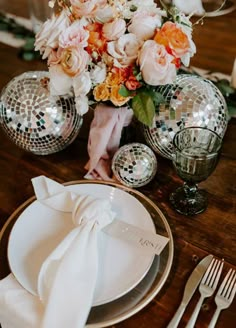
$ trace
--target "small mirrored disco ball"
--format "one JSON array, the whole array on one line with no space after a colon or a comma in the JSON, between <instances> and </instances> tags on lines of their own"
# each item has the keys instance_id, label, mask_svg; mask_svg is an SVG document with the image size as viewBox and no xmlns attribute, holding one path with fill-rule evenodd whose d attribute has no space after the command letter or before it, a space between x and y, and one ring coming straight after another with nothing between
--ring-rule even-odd
<instances>
[{"instance_id":1,"label":"small mirrored disco ball","mask_svg":"<svg viewBox=\"0 0 236 328\"><path fill-rule=\"evenodd\" d=\"M157 162L156 157L153 151L147 146L143 144L139 143L132 143L123 146L117 150L113 157L112 162L112 170L114 175L118 181L127 186L132 187L140 187L145 185L151 181L154 177L156 173L157 169Z\"/></svg>"},{"instance_id":2,"label":"small mirrored disco ball","mask_svg":"<svg viewBox=\"0 0 236 328\"><path fill-rule=\"evenodd\" d=\"M229 116L228 118L227 104L223 96L219 90L211 81L195 75L187 74L179 74L174 84L161 86L157 88L157 92L160 92L164 98L164 102L160 104L157 109L157 113L154 119L153 126L149 127L142 124L142 128L145 140L150 147L157 153L167 158L172 159L173 149L172 141L175 133L185 127L191 127L195 126L200 127L206 127L216 132L222 139L227 128Z\"/></svg>"},{"instance_id":3,"label":"small mirrored disco ball","mask_svg":"<svg viewBox=\"0 0 236 328\"><path fill-rule=\"evenodd\" d=\"M45 71L29 71L14 78L8 83L2 91L0 99L0 124L7 135L16 145L25 150L33 153L37 155L48 155L62 150L72 143L77 136L83 121L82 117L76 112L74 97L65 95L67 96L50 97L48 90L46 86L49 77L49 73Z\"/></svg>"}]
</instances>

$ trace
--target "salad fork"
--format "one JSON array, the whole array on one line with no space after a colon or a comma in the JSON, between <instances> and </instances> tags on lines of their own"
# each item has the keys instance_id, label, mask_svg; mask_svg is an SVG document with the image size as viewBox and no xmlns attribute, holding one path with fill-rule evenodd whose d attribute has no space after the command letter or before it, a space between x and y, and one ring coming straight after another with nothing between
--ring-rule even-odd
<instances>
[{"instance_id":1,"label":"salad fork","mask_svg":"<svg viewBox=\"0 0 236 328\"><path fill-rule=\"evenodd\" d=\"M214 328L217 320L221 311L222 310L228 308L231 304L235 295L236 291L236 271L231 269L230 269L224 279L215 297L215 302L217 306L217 307L209 325L208 328Z\"/></svg>"},{"instance_id":2,"label":"salad fork","mask_svg":"<svg viewBox=\"0 0 236 328\"><path fill-rule=\"evenodd\" d=\"M211 263L203 277L199 287L199 291L201 296L186 326L186 328L193 328L195 324L197 318L202 304L205 298L210 297L214 292L218 283L222 271L223 265L223 260L212 259Z\"/></svg>"}]
</instances>

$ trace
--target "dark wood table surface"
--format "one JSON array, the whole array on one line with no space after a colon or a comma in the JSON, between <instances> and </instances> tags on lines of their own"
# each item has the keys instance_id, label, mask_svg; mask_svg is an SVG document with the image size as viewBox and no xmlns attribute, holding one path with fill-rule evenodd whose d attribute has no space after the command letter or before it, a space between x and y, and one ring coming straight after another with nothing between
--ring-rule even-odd
<instances>
[{"instance_id":1,"label":"dark wood table surface","mask_svg":"<svg viewBox=\"0 0 236 328\"><path fill-rule=\"evenodd\" d=\"M185 217L174 212L170 206L168 199L170 192L182 183L175 173L170 161L157 155L159 166L158 171L153 181L139 190L157 204L166 217L171 228L174 239L174 258L171 271L165 284L160 293L142 310L130 318L113 326L113 328L148 327L165 328L173 315L181 300L184 287L188 277L199 260L209 253L225 260L223 276L230 267L236 269L236 202L235 198L236 190L236 132L236 118L230 120L224 140L220 161L215 171L201 186L207 190L209 198L209 205L205 212L194 217ZM28 153L20 149L11 142L0 128L0 229L15 209L34 194L30 179L40 175L45 175L62 183L70 181L83 179L86 172L84 167L88 159L86 146L91 115L86 115L82 129L75 141L63 151L47 156L39 156ZM227 15L211 18L205 18L203 25L199 24L194 26L194 38L197 48L197 53L190 63L195 66L231 75L234 60L236 56L236 11ZM18 56L18 49L0 43L0 90L14 77L29 70L46 70L46 64L38 60L28 62L21 60ZM25 0L0 0L0 9L11 13L27 17L27 5ZM196 325L199 328L207 327L215 307L214 298L212 297L205 301ZM236 298L231 307L221 313L217 326L226 328L235 327L236 319ZM179 327L184 327L200 295L196 292L180 323Z\"/></svg>"}]
</instances>

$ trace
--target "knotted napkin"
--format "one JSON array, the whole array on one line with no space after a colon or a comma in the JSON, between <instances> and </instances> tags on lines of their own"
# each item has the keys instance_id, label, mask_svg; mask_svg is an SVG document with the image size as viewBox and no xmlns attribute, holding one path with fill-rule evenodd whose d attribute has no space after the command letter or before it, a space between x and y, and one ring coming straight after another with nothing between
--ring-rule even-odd
<instances>
[{"instance_id":1,"label":"knotted napkin","mask_svg":"<svg viewBox=\"0 0 236 328\"><path fill-rule=\"evenodd\" d=\"M92 122L90 128L88 143L88 153L90 158L84 169L88 170L88 172L85 176L85 178L100 179L108 181L111 180L111 160L114 154L119 147L120 140L123 127L128 126L132 119L133 115L133 111L125 107L121 107L117 108L112 106L108 106L104 104L98 104L94 112L94 117Z\"/></svg>"},{"instance_id":2,"label":"knotted napkin","mask_svg":"<svg viewBox=\"0 0 236 328\"><path fill-rule=\"evenodd\" d=\"M35 316L29 320L37 323L33 325L16 322L16 325L6 325L2 327L11 328L25 327L39 328L66 328L64 327L77 328L84 327L93 301L93 296L96 284L99 257L97 244L98 232L107 225L111 223L115 215L111 208L109 201L101 199L95 199L87 195L78 195L69 191L62 185L54 181L43 176L32 179L32 181L37 201L56 210L66 212L72 212L71 217L75 226L73 230L69 233L46 259L41 267L38 278L38 290L39 300L32 296L27 294L27 301L34 309L40 306L39 298L43 305L43 309L42 314L35 310ZM6 285L16 286L16 293L20 287L9 275L0 286L0 323L3 317L2 313L5 313L3 321L7 322L6 317L7 313L12 314L11 306L14 306L14 294L11 298L11 302L5 302L9 290ZM21 311L27 316L27 306ZM22 288L22 301L24 297L24 289ZM9 323L13 319L9 317ZM27 320L24 316L23 320Z\"/></svg>"}]
</instances>

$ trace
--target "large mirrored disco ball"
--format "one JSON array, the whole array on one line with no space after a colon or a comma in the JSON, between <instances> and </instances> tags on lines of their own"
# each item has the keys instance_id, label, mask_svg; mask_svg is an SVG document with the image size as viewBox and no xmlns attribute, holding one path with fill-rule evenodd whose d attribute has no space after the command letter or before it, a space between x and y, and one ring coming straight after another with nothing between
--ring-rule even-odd
<instances>
[{"instance_id":1,"label":"large mirrored disco ball","mask_svg":"<svg viewBox=\"0 0 236 328\"><path fill-rule=\"evenodd\" d=\"M114 175L118 181L127 186L135 188L143 186L150 182L154 177L156 173L157 169L157 162L156 157L154 153L148 146L141 143L131 143L123 146L118 149L114 155L112 161L112 170Z\"/></svg>"},{"instance_id":2,"label":"large mirrored disco ball","mask_svg":"<svg viewBox=\"0 0 236 328\"><path fill-rule=\"evenodd\" d=\"M142 124L142 128L145 140L150 147L157 153L172 160L173 148L172 140L176 132L185 127L190 127L194 126L201 127L206 127L216 132L219 136L223 138L228 124L228 115L227 106L224 98L220 91L211 81L195 75L189 74L179 74L174 84L170 85L161 86L157 88L157 92L160 92L164 98L164 102L160 104L157 109L157 113L154 119L153 126L149 127Z\"/></svg>"},{"instance_id":3,"label":"large mirrored disco ball","mask_svg":"<svg viewBox=\"0 0 236 328\"><path fill-rule=\"evenodd\" d=\"M82 117L76 111L74 97L70 96L66 96L50 97L48 90L46 86L49 76L48 72L44 71L31 71L22 74L12 79L5 87L2 91L0 99L0 124L3 129L11 140L18 146L23 149L38 155L48 155L60 151L69 145L78 135L82 122Z\"/></svg>"}]
</instances>

